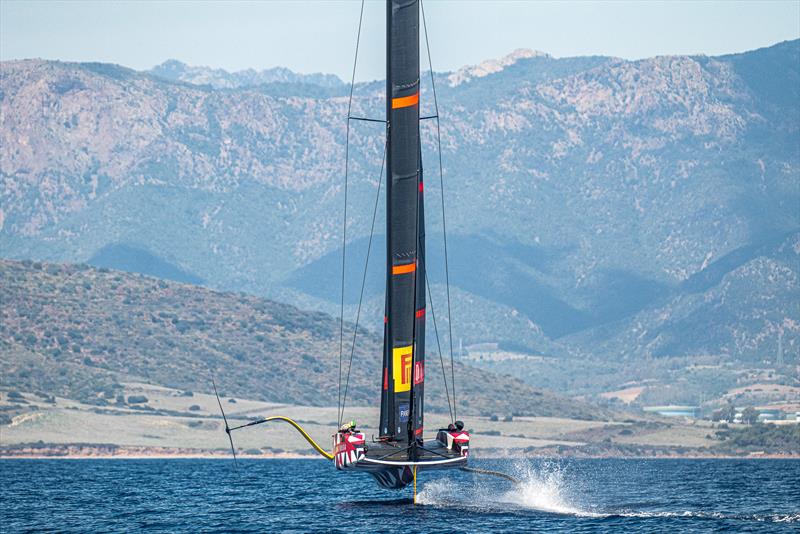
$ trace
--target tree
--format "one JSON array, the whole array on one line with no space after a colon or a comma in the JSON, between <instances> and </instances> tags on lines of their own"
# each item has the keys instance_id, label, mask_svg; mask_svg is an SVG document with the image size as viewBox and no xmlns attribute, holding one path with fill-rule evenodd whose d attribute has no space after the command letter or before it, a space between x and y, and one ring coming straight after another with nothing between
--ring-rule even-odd
<instances>
[{"instance_id":1,"label":"tree","mask_svg":"<svg viewBox=\"0 0 800 534\"><path fill-rule=\"evenodd\" d=\"M712 421L718 421L733 422L736 414L735 408L731 403L718 410L712 413Z\"/></svg>"},{"instance_id":2,"label":"tree","mask_svg":"<svg viewBox=\"0 0 800 534\"><path fill-rule=\"evenodd\" d=\"M753 407L749 406L743 411L742 416L742 421L747 424L751 425L757 423L760 412Z\"/></svg>"}]
</instances>

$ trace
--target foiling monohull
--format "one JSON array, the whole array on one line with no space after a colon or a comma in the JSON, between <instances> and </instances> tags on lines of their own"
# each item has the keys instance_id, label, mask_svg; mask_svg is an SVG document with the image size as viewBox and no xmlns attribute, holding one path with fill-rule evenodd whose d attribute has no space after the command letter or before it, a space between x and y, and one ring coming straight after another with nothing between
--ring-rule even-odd
<instances>
[{"instance_id":1,"label":"foiling monohull","mask_svg":"<svg viewBox=\"0 0 800 534\"><path fill-rule=\"evenodd\" d=\"M231 435L232 431L280 419L295 427L317 452L333 462L338 470L369 473L384 488L399 489L416 482L417 470L459 469L498 476L514 481L513 477L491 471L467 468L470 438L461 421L455 420L455 411L451 412L451 424L437 431L431 439L424 439L425 340L426 320L426 286L424 195L420 132L420 15L422 7L419 0L386 0L386 120L360 119L386 123L386 237L384 339L382 357L382 376L375 377L381 388L379 434L369 438L353 424L343 424L333 436L333 450L329 453L321 447L295 422L283 416L274 416L230 427L218 398L235 461L235 449ZM340 425L344 410L344 400L340 397ZM353 120L348 111L348 121Z\"/></svg>"},{"instance_id":2,"label":"foiling monohull","mask_svg":"<svg viewBox=\"0 0 800 534\"><path fill-rule=\"evenodd\" d=\"M426 286L425 269L424 195L420 132L420 6L418 0L388 0L387 5L386 68L386 174L387 178L386 215L387 226L386 279L382 388L379 426L380 436L369 444L364 433L342 428L334 437L334 461L337 469L369 472L385 488L401 488L413 481L415 470L464 467L468 461L469 435L460 424L439 431L433 440L423 440L425 367Z\"/></svg>"}]
</instances>

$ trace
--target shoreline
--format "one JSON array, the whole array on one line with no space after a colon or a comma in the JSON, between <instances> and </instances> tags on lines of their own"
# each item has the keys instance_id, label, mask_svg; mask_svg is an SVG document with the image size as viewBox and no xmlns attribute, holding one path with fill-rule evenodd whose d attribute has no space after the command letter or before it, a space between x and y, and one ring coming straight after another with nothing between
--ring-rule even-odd
<instances>
[{"instance_id":1,"label":"shoreline","mask_svg":"<svg viewBox=\"0 0 800 534\"><path fill-rule=\"evenodd\" d=\"M147 459L164 460L198 459L209 460L232 460L230 453L226 456L219 454L220 455L197 453L199 454L124 454L108 455L98 454L94 455L90 454L76 455L47 455L43 454L35 455L12 455L0 454L0 460L143 460ZM287 454L283 455L259 455L237 456L238 460L254 459L261 460L281 460L322 459L323 457L298 454Z\"/></svg>"},{"instance_id":2,"label":"shoreline","mask_svg":"<svg viewBox=\"0 0 800 534\"><path fill-rule=\"evenodd\" d=\"M230 451L221 451L160 447L134 447L106 445L65 445L34 447L21 447L10 450L0 450L0 460L128 460L156 459L161 460L199 459L210 460L228 460L232 458ZM484 450L487 454L478 459L532 459L536 458L555 459L620 459L643 460L674 460L678 459L695 460L740 460L781 459L800 460L800 453L781 453L757 451L744 452L740 454L722 453L717 454L707 451L689 451L683 453L667 450L658 450L649 455L626 454L617 452L585 452L578 450L560 454L546 449L526 452L491 449ZM259 454L239 454L236 458L244 460L324 460L319 454L288 452L263 452Z\"/></svg>"},{"instance_id":3,"label":"shoreline","mask_svg":"<svg viewBox=\"0 0 800 534\"><path fill-rule=\"evenodd\" d=\"M738 456L726 455L704 456L693 455L685 456L554 456L492 456L480 458L478 460L509 460L532 459L545 459L562 460L573 459L608 460L612 459L629 460L770 460L800 460L800 455L764 454L766 455L748 455ZM196 454L198 455L179 455L174 455L0 455L0 460L61 460L72 461L95 460L185 460L193 459L202 460L233 460L230 456ZM267 455L237 456L237 460L256 460L260 461L283 460L326 460L319 456L293 454L268 456Z\"/></svg>"}]
</instances>

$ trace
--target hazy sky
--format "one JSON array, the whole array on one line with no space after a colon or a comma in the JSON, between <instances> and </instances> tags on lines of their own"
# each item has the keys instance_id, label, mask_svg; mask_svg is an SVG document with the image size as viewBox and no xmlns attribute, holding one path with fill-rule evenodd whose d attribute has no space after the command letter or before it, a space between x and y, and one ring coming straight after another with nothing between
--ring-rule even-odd
<instances>
[{"instance_id":1,"label":"hazy sky","mask_svg":"<svg viewBox=\"0 0 800 534\"><path fill-rule=\"evenodd\" d=\"M0 0L0 60L39 57L51 59L112 62L138 69L147 69L169 58L231 70L285 66L300 72L331 72L349 80L361 1L270 1L228 2L200 1L92 1ZM559 57L592 54L617 56L632 59L664 54L719 54L744 51L800 37L800 0L769 1L647 2L567 2L428 0L425 4L435 70L449 70L507 54L517 48L535 48ZM384 1L367 0L358 73L358 79L382 78L383 67Z\"/></svg>"}]
</instances>

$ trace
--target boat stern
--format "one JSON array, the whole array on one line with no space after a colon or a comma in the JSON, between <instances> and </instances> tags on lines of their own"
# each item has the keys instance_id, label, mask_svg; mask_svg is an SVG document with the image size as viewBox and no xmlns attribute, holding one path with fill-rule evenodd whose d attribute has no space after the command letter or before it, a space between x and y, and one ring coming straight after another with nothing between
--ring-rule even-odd
<instances>
[{"instance_id":1,"label":"boat stern","mask_svg":"<svg viewBox=\"0 0 800 534\"><path fill-rule=\"evenodd\" d=\"M437 440L443 444L447 450L460 455L465 458L469 456L469 448L470 436L468 431L460 430L440 429L437 434Z\"/></svg>"},{"instance_id":2,"label":"boat stern","mask_svg":"<svg viewBox=\"0 0 800 534\"><path fill-rule=\"evenodd\" d=\"M333 437L333 451L335 467L340 470L342 470L353 467L365 456L365 450L366 436L361 432L355 432L347 430L339 430Z\"/></svg>"}]
</instances>

